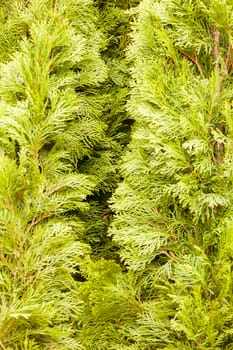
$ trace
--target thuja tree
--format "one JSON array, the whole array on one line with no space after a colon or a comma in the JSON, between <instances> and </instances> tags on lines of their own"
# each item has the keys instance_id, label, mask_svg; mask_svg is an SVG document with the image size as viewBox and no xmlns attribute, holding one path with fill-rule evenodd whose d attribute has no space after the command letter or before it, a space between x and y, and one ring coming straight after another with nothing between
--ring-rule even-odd
<instances>
[{"instance_id":1,"label":"thuja tree","mask_svg":"<svg viewBox=\"0 0 233 350\"><path fill-rule=\"evenodd\" d=\"M74 279L79 263L90 251L89 246L83 242L84 226L79 214L88 208L86 199L99 183L98 177L84 174L79 171L78 164L81 159L88 156L92 147L102 139L104 132L104 127L98 119L99 102L90 94L85 94L85 86L96 87L106 78L106 67L99 54L102 40L95 24L96 12L91 1L87 0L76 1L72 0L51 1L45 0L33 0L29 1L17 1L20 6L15 13L27 29L17 41L16 50L9 61L1 64L0 71L0 229L0 348L5 350L68 349L80 349L81 345L77 337L76 324L79 315L78 284Z\"/></svg>"},{"instance_id":2,"label":"thuja tree","mask_svg":"<svg viewBox=\"0 0 233 350\"><path fill-rule=\"evenodd\" d=\"M133 27L133 42L129 51L129 58L132 62L132 92L128 108L135 121L131 141L123 163L121 173L124 179L117 189L112 201L112 207L116 214L110 232L115 242L119 245L121 257L127 269L127 275L141 305L141 311L137 315L137 324L128 328L135 344L120 348L146 349L231 349L233 344L232 315L233 308L232 261L233 228L232 216L233 196L232 185L233 151L232 76L233 6L231 1L183 1L177 0L169 1L143 0L139 6L137 19Z\"/></svg>"}]
</instances>

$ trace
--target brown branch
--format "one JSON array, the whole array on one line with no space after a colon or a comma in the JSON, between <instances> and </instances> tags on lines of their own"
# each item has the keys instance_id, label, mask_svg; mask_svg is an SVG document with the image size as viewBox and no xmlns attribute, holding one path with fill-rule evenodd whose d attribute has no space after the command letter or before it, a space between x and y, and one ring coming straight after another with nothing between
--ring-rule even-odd
<instances>
[{"instance_id":1,"label":"brown branch","mask_svg":"<svg viewBox=\"0 0 233 350\"><path fill-rule=\"evenodd\" d=\"M123 297L127 302L128 306L134 311L138 313L142 312L143 311L141 307L139 306L134 305L127 296L123 296Z\"/></svg>"},{"instance_id":2,"label":"brown branch","mask_svg":"<svg viewBox=\"0 0 233 350\"><path fill-rule=\"evenodd\" d=\"M69 186L62 184L64 185L59 185L57 186L49 192L48 193L48 197L52 196L53 194L59 191L64 188L68 187Z\"/></svg>"},{"instance_id":3,"label":"brown branch","mask_svg":"<svg viewBox=\"0 0 233 350\"><path fill-rule=\"evenodd\" d=\"M127 37L125 36L127 35L122 35L121 40L120 38L120 43L119 48L120 50L124 50L126 42Z\"/></svg>"},{"instance_id":4,"label":"brown branch","mask_svg":"<svg viewBox=\"0 0 233 350\"><path fill-rule=\"evenodd\" d=\"M194 53L195 57L195 63L203 79L205 78L204 74L203 73L202 68L198 59L197 53L195 49Z\"/></svg>"},{"instance_id":5,"label":"brown branch","mask_svg":"<svg viewBox=\"0 0 233 350\"><path fill-rule=\"evenodd\" d=\"M36 219L33 219L33 220L26 231L26 235L27 234L32 230L32 228L41 222L45 219L48 218L49 215L47 214L45 214L40 217Z\"/></svg>"},{"instance_id":6,"label":"brown branch","mask_svg":"<svg viewBox=\"0 0 233 350\"><path fill-rule=\"evenodd\" d=\"M17 275L17 271L13 270L10 266L9 263L6 258L3 252L1 250L1 257L2 261L6 264L5 265L9 270L12 274L15 279Z\"/></svg>"},{"instance_id":7,"label":"brown branch","mask_svg":"<svg viewBox=\"0 0 233 350\"><path fill-rule=\"evenodd\" d=\"M194 52L194 57L193 57L186 52L180 49L178 51L185 57L189 60L193 62L196 66L202 78L204 79L205 77L203 73L203 71L200 63L197 56L196 49Z\"/></svg>"},{"instance_id":8,"label":"brown branch","mask_svg":"<svg viewBox=\"0 0 233 350\"><path fill-rule=\"evenodd\" d=\"M227 69L229 68L231 64L231 60L232 46L233 45L229 44L227 54L226 61L225 61Z\"/></svg>"},{"instance_id":9,"label":"brown branch","mask_svg":"<svg viewBox=\"0 0 233 350\"><path fill-rule=\"evenodd\" d=\"M212 50L215 60L216 63L215 64L216 69L219 70L220 66L220 62L219 45L220 37L220 33L215 27L213 28L212 28L211 32L214 43Z\"/></svg>"},{"instance_id":10,"label":"brown branch","mask_svg":"<svg viewBox=\"0 0 233 350\"><path fill-rule=\"evenodd\" d=\"M27 234L32 230L32 228L50 216L48 213L47 213L36 219L33 219L33 220L26 231L26 235ZM48 193L48 197L49 197L55 193L63 188L68 187L65 185L61 185L56 187Z\"/></svg>"},{"instance_id":11,"label":"brown branch","mask_svg":"<svg viewBox=\"0 0 233 350\"><path fill-rule=\"evenodd\" d=\"M228 46L227 57L226 55L225 65L225 69L223 73L222 74L223 78L224 77L228 74L229 70L229 68L230 68L232 64L231 57L232 50L232 46L230 43Z\"/></svg>"},{"instance_id":12,"label":"brown branch","mask_svg":"<svg viewBox=\"0 0 233 350\"><path fill-rule=\"evenodd\" d=\"M195 59L190 55L184 51L180 49L179 48L179 52L184 56L190 60L195 64L196 64Z\"/></svg>"},{"instance_id":13,"label":"brown branch","mask_svg":"<svg viewBox=\"0 0 233 350\"><path fill-rule=\"evenodd\" d=\"M53 9L56 10L58 6L58 0L55 0L54 2Z\"/></svg>"}]
</instances>

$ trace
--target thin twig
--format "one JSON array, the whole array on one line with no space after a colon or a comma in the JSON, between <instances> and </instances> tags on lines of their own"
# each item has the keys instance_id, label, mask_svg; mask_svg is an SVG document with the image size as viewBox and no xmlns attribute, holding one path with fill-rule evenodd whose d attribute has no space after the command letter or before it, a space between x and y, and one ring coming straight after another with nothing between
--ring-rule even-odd
<instances>
[{"instance_id":1,"label":"thin twig","mask_svg":"<svg viewBox=\"0 0 233 350\"><path fill-rule=\"evenodd\" d=\"M133 304L127 296L123 296L123 297L127 302L128 305L133 311L138 312L142 312L142 308Z\"/></svg>"},{"instance_id":2,"label":"thin twig","mask_svg":"<svg viewBox=\"0 0 233 350\"><path fill-rule=\"evenodd\" d=\"M189 60L193 62L196 65L199 72L202 78L204 79L205 77L203 73L203 71L199 61L198 58L196 51L195 49L194 53L194 57L193 57L186 52L180 49L179 48L179 52L185 57Z\"/></svg>"},{"instance_id":3,"label":"thin twig","mask_svg":"<svg viewBox=\"0 0 233 350\"><path fill-rule=\"evenodd\" d=\"M33 220L26 231L26 234L28 234L34 226L35 226L41 222L45 219L48 218L48 214L45 214L40 217L36 219L33 219Z\"/></svg>"},{"instance_id":4,"label":"thin twig","mask_svg":"<svg viewBox=\"0 0 233 350\"><path fill-rule=\"evenodd\" d=\"M17 272L12 269L9 264L9 263L6 258L3 252L1 252L1 258L5 264L6 266L12 274L14 277L15 279Z\"/></svg>"},{"instance_id":5,"label":"thin twig","mask_svg":"<svg viewBox=\"0 0 233 350\"><path fill-rule=\"evenodd\" d=\"M225 65L225 69L223 73L222 74L223 78L224 77L228 74L229 69L232 64L231 60L232 46L230 43L228 46L227 57L226 55Z\"/></svg>"},{"instance_id":6,"label":"thin twig","mask_svg":"<svg viewBox=\"0 0 233 350\"><path fill-rule=\"evenodd\" d=\"M163 255L167 256L169 259L177 263L179 263L179 261L176 257L174 253L171 251L167 252L166 250L162 249L160 249L160 254Z\"/></svg>"},{"instance_id":7,"label":"thin twig","mask_svg":"<svg viewBox=\"0 0 233 350\"><path fill-rule=\"evenodd\" d=\"M69 187L67 185L63 184L64 185L59 185L57 186L49 192L48 193L48 197L52 196L53 194L59 191L64 188Z\"/></svg>"},{"instance_id":8,"label":"thin twig","mask_svg":"<svg viewBox=\"0 0 233 350\"><path fill-rule=\"evenodd\" d=\"M203 72L199 61L198 58L196 50L194 50L195 63L203 79L205 78Z\"/></svg>"}]
</instances>

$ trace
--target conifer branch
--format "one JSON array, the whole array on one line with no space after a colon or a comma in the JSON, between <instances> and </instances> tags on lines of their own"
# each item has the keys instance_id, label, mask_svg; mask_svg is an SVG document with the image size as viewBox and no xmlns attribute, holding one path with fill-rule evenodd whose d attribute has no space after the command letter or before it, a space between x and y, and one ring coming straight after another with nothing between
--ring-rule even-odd
<instances>
[{"instance_id":1,"label":"conifer branch","mask_svg":"<svg viewBox=\"0 0 233 350\"><path fill-rule=\"evenodd\" d=\"M205 77L203 73L203 72L200 62L199 62L196 50L194 50L194 57L191 56L191 55L184 51L180 49L178 51L185 57L189 60L193 62L196 65L199 72L202 78L204 79Z\"/></svg>"}]
</instances>

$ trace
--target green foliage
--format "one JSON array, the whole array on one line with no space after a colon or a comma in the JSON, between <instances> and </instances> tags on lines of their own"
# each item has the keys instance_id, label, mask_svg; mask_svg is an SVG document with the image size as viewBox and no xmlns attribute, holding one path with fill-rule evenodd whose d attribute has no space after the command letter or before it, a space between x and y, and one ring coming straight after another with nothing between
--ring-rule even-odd
<instances>
[{"instance_id":1,"label":"green foliage","mask_svg":"<svg viewBox=\"0 0 233 350\"><path fill-rule=\"evenodd\" d=\"M129 40L129 34L130 28L129 23L130 15L127 10L132 4L132 2L122 1L95 1L99 14L97 24L104 37L104 44L101 50L101 53L107 67L107 79L100 85L99 89L91 90L95 101L99 93L101 97L99 109L100 112L97 126L102 123L104 130L101 142L97 141L95 145L91 145L91 151L88 155L79 165L82 172L97 176L99 181L94 194L89 200L90 206L90 210L84 214L83 220L86 222L86 241L92 246L94 255L112 259L116 252L116 248L107 236L107 230L112 216L107 201L116 187L120 179L119 170L119 164L121 156L125 146L129 140L129 133L132 122L133 122L126 110L126 102L129 91L129 66L125 58L125 50ZM88 127L84 124L84 130L86 131ZM85 89L85 94L89 91Z\"/></svg>"},{"instance_id":2,"label":"green foliage","mask_svg":"<svg viewBox=\"0 0 233 350\"><path fill-rule=\"evenodd\" d=\"M121 173L124 179L117 189L112 200L112 209L116 214L109 232L120 249L120 253L145 309L132 329L138 349L232 349L232 263L230 258L232 215L232 110L231 106L232 86L232 33L232 2L207 1L161 1L143 0L137 10L137 19L133 26L132 43L128 56L132 63L132 91L128 109L132 117L136 120L130 144L124 158Z\"/></svg>"},{"instance_id":3,"label":"green foliage","mask_svg":"<svg viewBox=\"0 0 233 350\"><path fill-rule=\"evenodd\" d=\"M90 94L78 91L85 86L92 87L98 86L106 77L106 67L100 56L102 36L95 28L96 13L91 1L65 1L55 2L43 0L21 2L21 12L17 11L11 16L19 16L18 20L25 24L28 29L27 36L22 35L10 60L1 64L0 94L1 98L0 139L1 143L0 166L0 245L1 263L0 286L1 303L0 324L0 348L5 349L82 349L81 344L76 335L76 321L81 308L78 299L78 285L74 278L77 267L84 257L90 254L90 247L83 242L85 226L78 214L88 209L87 197L91 195L98 183L98 177L81 173L77 168L78 161L89 154L91 148L102 139L104 128L98 121L98 103ZM90 36L89 29L95 34ZM82 21L83 27L77 24Z\"/></svg>"},{"instance_id":4,"label":"green foliage","mask_svg":"<svg viewBox=\"0 0 233 350\"><path fill-rule=\"evenodd\" d=\"M27 24L25 22L21 17L20 14L24 7L24 1L20 0L12 0L10 1L6 0L2 0L0 4L0 24L1 24L0 43L1 50L0 57L0 62L5 61L9 59L11 53L18 49L19 42L23 36L27 36L28 30Z\"/></svg>"},{"instance_id":5,"label":"green foliage","mask_svg":"<svg viewBox=\"0 0 233 350\"><path fill-rule=\"evenodd\" d=\"M75 349L119 350L232 349L233 339L232 259L233 243L233 209L232 86L233 4L229 1L207 0L126 0L103 1L81 0L3 0L0 5L0 247L0 348L4 350Z\"/></svg>"},{"instance_id":6,"label":"green foliage","mask_svg":"<svg viewBox=\"0 0 233 350\"><path fill-rule=\"evenodd\" d=\"M140 302L135 294L135 290L131 287L127 278L121 271L120 267L113 261L100 260L97 262L82 264L82 272L87 280L80 286L80 299L83 303L82 317L79 319L82 326L79 336L79 338L86 349L116 349L120 344L125 345L135 342L130 335L128 330L131 325L134 324L138 313L142 312Z\"/></svg>"}]
</instances>

